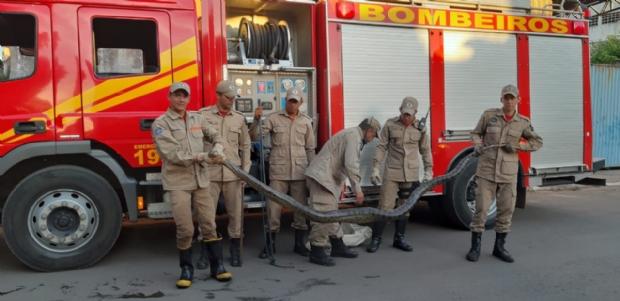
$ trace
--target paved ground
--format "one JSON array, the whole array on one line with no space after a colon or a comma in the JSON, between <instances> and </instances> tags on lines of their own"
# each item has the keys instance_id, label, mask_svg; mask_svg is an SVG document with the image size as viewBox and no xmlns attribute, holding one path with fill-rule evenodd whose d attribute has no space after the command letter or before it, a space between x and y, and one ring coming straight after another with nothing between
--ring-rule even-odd
<instances>
[{"instance_id":1,"label":"paved ground","mask_svg":"<svg viewBox=\"0 0 620 301\"><path fill-rule=\"evenodd\" d=\"M367 242L356 249L361 255L356 259L337 259L337 267L318 267L292 252L293 233L288 226L277 240L276 263L285 267L275 267L256 257L262 248L261 217L253 216L246 220L245 260L243 268L231 268L228 263L227 242L225 254L226 266L235 278L229 283L219 283L209 277L206 271L197 271L195 283L188 290L178 290L174 286L179 270L174 244L174 226L171 222L158 223L146 222L125 226L116 246L101 262L87 270L52 273L37 273L22 265L9 251L4 241L0 241L0 300L110 300L114 299L207 300L422 300L618 300L620 293L620 264L618 232L620 225L620 186L590 187L577 186L560 191L546 190L529 192L527 209L515 211L513 231L508 237L507 248L517 260L510 265L491 256L494 232L486 232L483 237L483 253L479 262L471 263L464 259L469 247L470 233L448 227L433 220L425 202L412 211L415 221L409 223L407 238L414 247L412 254L393 249L389 243L394 229L389 225L384 236L387 240L377 254L365 253ZM609 183L620 182L620 171L609 171ZM290 225L292 215L286 214L284 225ZM217 223L223 228L227 221L221 220Z\"/></svg>"},{"instance_id":2,"label":"paved ground","mask_svg":"<svg viewBox=\"0 0 620 301\"><path fill-rule=\"evenodd\" d=\"M600 170L589 178L595 178L606 179L606 186L620 186L620 168L615 168L613 169L608 169ZM571 184L567 185L560 185L544 187L529 187L527 191L536 191L545 190L549 191L549 190L553 191L574 190L583 188L588 186L577 184Z\"/></svg>"},{"instance_id":3,"label":"paved ground","mask_svg":"<svg viewBox=\"0 0 620 301\"><path fill-rule=\"evenodd\" d=\"M594 174L592 177L600 178L604 178L607 179L607 185L610 186L620 186L620 169L614 168L616 169L609 169L601 170Z\"/></svg>"}]
</instances>

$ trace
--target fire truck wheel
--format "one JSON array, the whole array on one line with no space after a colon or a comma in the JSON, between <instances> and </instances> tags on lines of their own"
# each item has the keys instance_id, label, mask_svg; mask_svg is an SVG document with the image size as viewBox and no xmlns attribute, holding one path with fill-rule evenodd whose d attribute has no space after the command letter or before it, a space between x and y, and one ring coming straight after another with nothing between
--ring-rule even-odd
<instances>
[{"instance_id":1,"label":"fire truck wheel","mask_svg":"<svg viewBox=\"0 0 620 301\"><path fill-rule=\"evenodd\" d=\"M451 181L447 188L445 197L441 200L446 214L451 223L460 228L469 230L469 226L473 218L475 211L475 204L476 186L475 177L478 158L474 158L467 163L463 171ZM495 220L497 209L495 199L489 210L485 224L485 229L492 229L495 224Z\"/></svg>"},{"instance_id":2,"label":"fire truck wheel","mask_svg":"<svg viewBox=\"0 0 620 301\"><path fill-rule=\"evenodd\" d=\"M64 165L49 167L38 171L22 180L10 194L3 209L3 221L4 235L8 246L16 257L33 269L46 272L86 268L97 262L109 252L119 236L122 224L122 209L118 196L113 188L104 178L89 170L81 167Z\"/></svg>"}]
</instances>

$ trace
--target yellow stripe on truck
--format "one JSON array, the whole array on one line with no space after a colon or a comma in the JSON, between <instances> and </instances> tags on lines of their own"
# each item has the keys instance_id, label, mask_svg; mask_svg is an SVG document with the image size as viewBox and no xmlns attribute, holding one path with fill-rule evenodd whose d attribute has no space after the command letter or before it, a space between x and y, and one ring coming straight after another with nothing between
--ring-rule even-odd
<instances>
[{"instance_id":1,"label":"yellow stripe on truck","mask_svg":"<svg viewBox=\"0 0 620 301\"><path fill-rule=\"evenodd\" d=\"M83 109L83 113L94 113L99 112L124 103L131 100L154 92L158 90L166 88L170 85L170 78L166 76L138 87L120 95L112 98L106 101L91 107Z\"/></svg>"}]
</instances>

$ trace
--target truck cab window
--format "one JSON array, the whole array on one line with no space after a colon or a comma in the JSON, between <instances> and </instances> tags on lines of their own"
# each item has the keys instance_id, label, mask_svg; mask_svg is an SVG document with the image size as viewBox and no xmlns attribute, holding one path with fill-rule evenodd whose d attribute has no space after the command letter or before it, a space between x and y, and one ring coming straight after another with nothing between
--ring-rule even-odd
<instances>
[{"instance_id":1,"label":"truck cab window","mask_svg":"<svg viewBox=\"0 0 620 301\"><path fill-rule=\"evenodd\" d=\"M131 75L154 74L159 73L160 68L157 35L157 26L154 21L146 20L135 20L111 18L94 18L93 25L94 71L96 76L100 78L106 78Z\"/></svg>"},{"instance_id":2,"label":"truck cab window","mask_svg":"<svg viewBox=\"0 0 620 301\"><path fill-rule=\"evenodd\" d=\"M0 12L0 82L10 81L14 80L27 78L34 74L36 63L36 34L37 28L35 16L30 14Z\"/></svg>"}]
</instances>

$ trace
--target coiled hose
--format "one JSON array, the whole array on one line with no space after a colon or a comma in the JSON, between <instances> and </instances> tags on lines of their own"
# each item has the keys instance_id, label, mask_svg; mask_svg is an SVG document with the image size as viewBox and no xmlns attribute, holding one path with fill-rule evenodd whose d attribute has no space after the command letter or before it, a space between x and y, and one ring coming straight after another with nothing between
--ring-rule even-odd
<instances>
[{"instance_id":1,"label":"coiled hose","mask_svg":"<svg viewBox=\"0 0 620 301\"><path fill-rule=\"evenodd\" d=\"M288 60L288 51L290 44L290 33L288 25L285 21L279 21L276 25L276 22L272 20L267 21L264 25L257 24L244 17L240 22L238 35L239 39L244 40L245 50L245 56L248 58L270 60Z\"/></svg>"}]
</instances>

